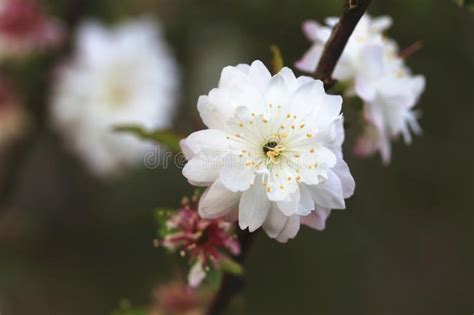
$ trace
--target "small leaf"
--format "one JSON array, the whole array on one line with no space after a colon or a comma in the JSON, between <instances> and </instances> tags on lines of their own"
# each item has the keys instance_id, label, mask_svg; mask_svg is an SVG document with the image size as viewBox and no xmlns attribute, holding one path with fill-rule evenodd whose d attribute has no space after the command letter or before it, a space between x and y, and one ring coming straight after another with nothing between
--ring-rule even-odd
<instances>
[{"instance_id":1,"label":"small leaf","mask_svg":"<svg viewBox=\"0 0 474 315\"><path fill-rule=\"evenodd\" d=\"M114 127L114 131L118 132L129 133L134 135L141 139L155 142L160 143L168 147L173 151L178 152L180 151L179 140L180 142L181 137L170 131L166 130L160 130L148 131L137 125L123 125Z\"/></svg>"},{"instance_id":2,"label":"small leaf","mask_svg":"<svg viewBox=\"0 0 474 315\"><path fill-rule=\"evenodd\" d=\"M120 301L118 309L114 311L111 315L145 315L147 314L146 310L139 308L132 307L129 300L125 299L124 299Z\"/></svg>"},{"instance_id":3,"label":"small leaf","mask_svg":"<svg viewBox=\"0 0 474 315\"><path fill-rule=\"evenodd\" d=\"M278 73L284 66L284 63L281 52L278 46L277 45L273 45L271 46L272 58L272 62L273 70L274 74Z\"/></svg>"},{"instance_id":4,"label":"small leaf","mask_svg":"<svg viewBox=\"0 0 474 315\"><path fill-rule=\"evenodd\" d=\"M223 271L219 270L212 269L208 271L206 277L206 283L209 287L209 288L217 290L219 287L221 283L222 279L222 272Z\"/></svg>"},{"instance_id":5,"label":"small leaf","mask_svg":"<svg viewBox=\"0 0 474 315\"><path fill-rule=\"evenodd\" d=\"M236 275L243 275L244 271L243 267L237 262L231 258L230 257L226 257L222 259L220 263L221 269L226 272Z\"/></svg>"},{"instance_id":6,"label":"small leaf","mask_svg":"<svg viewBox=\"0 0 474 315\"><path fill-rule=\"evenodd\" d=\"M175 209L169 209L161 208L155 210L154 215L155 221L157 222L158 226L158 235L160 238L164 238L170 232L166 224L170 217L175 211Z\"/></svg>"}]
</instances>

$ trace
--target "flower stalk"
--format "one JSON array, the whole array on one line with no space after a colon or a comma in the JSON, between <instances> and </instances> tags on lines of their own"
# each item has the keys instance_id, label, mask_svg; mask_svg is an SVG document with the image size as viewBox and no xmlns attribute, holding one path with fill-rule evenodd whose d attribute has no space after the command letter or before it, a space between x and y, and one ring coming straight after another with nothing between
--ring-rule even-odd
<instances>
[{"instance_id":1,"label":"flower stalk","mask_svg":"<svg viewBox=\"0 0 474 315\"><path fill-rule=\"evenodd\" d=\"M245 287L245 280L243 277L230 273L224 273L220 288L215 297L208 310L207 315L217 315L222 313L235 295L239 293ZM243 265L250 249L258 233L258 232L251 233L247 230L239 230L238 239L241 246L241 253L235 259L239 264Z\"/></svg>"}]
</instances>

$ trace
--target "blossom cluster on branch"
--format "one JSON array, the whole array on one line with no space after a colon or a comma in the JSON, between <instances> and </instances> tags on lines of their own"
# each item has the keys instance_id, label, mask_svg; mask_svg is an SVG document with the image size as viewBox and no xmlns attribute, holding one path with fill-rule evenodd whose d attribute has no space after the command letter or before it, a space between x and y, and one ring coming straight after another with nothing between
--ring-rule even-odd
<instances>
[{"instance_id":1,"label":"blossom cluster on branch","mask_svg":"<svg viewBox=\"0 0 474 315\"><path fill-rule=\"evenodd\" d=\"M179 252L182 257L186 257L192 266L188 278L189 285L192 287L198 287L211 269L220 269L224 263L227 266L233 263L230 256L237 256L240 252L240 245L235 236L232 224L220 219L213 219L209 220L200 217L197 210L199 197L196 193L191 199L187 198L183 198L180 208L175 212L159 210L157 213L157 219L160 224L160 230L161 238L155 241L155 246L159 247L163 247L173 252Z\"/></svg>"},{"instance_id":2,"label":"blossom cluster on branch","mask_svg":"<svg viewBox=\"0 0 474 315\"><path fill-rule=\"evenodd\" d=\"M384 163L389 164L391 157L391 141L402 135L406 143L411 143L412 139L410 131L418 135L422 132L417 120L420 114L413 109L425 87L425 78L420 75L412 75L404 60L395 41L386 37L383 32L391 26L392 22L391 18L386 16L374 18L368 15L364 15L355 29L344 50L332 76L345 86L344 94L348 97L355 96L361 99L364 104L362 115L363 124L361 134L355 146L355 153L362 156L371 155L376 152L380 152ZM324 46L329 39L333 29L338 22L338 18L327 18L326 26L311 20L303 23L303 30L308 39L314 43L309 50L295 65L298 69L308 72L314 72L322 54Z\"/></svg>"}]
</instances>

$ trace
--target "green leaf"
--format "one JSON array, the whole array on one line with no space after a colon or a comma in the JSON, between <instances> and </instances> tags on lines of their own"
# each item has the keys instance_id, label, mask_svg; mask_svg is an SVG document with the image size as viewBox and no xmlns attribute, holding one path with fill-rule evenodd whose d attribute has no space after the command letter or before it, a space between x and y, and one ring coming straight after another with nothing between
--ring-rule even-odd
<instances>
[{"instance_id":1,"label":"green leaf","mask_svg":"<svg viewBox=\"0 0 474 315\"><path fill-rule=\"evenodd\" d=\"M146 309L132 307L132 306L129 300L125 299L124 299L120 301L118 309L112 312L111 315L146 315L147 313Z\"/></svg>"},{"instance_id":2,"label":"green leaf","mask_svg":"<svg viewBox=\"0 0 474 315\"><path fill-rule=\"evenodd\" d=\"M230 257L226 257L222 259L220 263L221 269L226 272L236 275L243 275L244 271L243 267L237 262L231 258Z\"/></svg>"},{"instance_id":3,"label":"green leaf","mask_svg":"<svg viewBox=\"0 0 474 315\"><path fill-rule=\"evenodd\" d=\"M217 290L220 286L222 279L222 271L220 270L210 269L206 274L206 280L205 278L206 283L210 289Z\"/></svg>"},{"instance_id":4,"label":"green leaf","mask_svg":"<svg viewBox=\"0 0 474 315\"><path fill-rule=\"evenodd\" d=\"M118 132L129 133L134 135L141 139L155 142L160 143L169 147L172 151L179 152L180 150L179 142L181 137L170 131L166 130L160 130L148 131L137 125L123 125L114 127L114 131Z\"/></svg>"},{"instance_id":5,"label":"green leaf","mask_svg":"<svg viewBox=\"0 0 474 315\"><path fill-rule=\"evenodd\" d=\"M284 66L284 61L281 52L280 48L276 45L272 45L270 48L272 53L272 62L273 70L274 74L278 73Z\"/></svg>"},{"instance_id":6,"label":"green leaf","mask_svg":"<svg viewBox=\"0 0 474 315\"><path fill-rule=\"evenodd\" d=\"M474 10L474 0L453 0L460 6L470 8L472 10Z\"/></svg>"},{"instance_id":7,"label":"green leaf","mask_svg":"<svg viewBox=\"0 0 474 315\"><path fill-rule=\"evenodd\" d=\"M148 314L146 310L136 308L138 309L131 309L114 311L112 314L113 315L146 315Z\"/></svg>"}]
</instances>

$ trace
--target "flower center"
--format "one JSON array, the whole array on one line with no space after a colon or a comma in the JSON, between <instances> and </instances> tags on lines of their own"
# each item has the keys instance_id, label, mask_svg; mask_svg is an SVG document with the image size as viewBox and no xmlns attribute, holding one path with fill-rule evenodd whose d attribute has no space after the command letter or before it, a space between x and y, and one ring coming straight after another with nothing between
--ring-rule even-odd
<instances>
[{"instance_id":1,"label":"flower center","mask_svg":"<svg viewBox=\"0 0 474 315\"><path fill-rule=\"evenodd\" d=\"M280 141L276 139L270 139L263 147L263 151L267 158L269 160L272 162L276 162L278 157L280 156L285 149L285 146L278 142Z\"/></svg>"}]
</instances>

